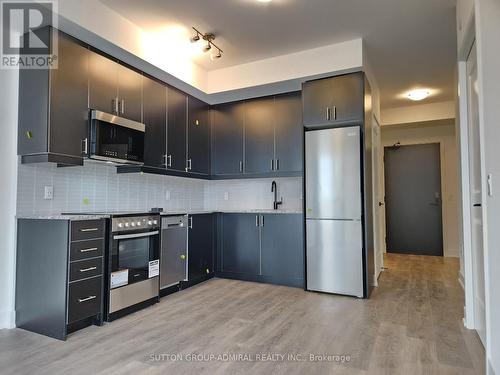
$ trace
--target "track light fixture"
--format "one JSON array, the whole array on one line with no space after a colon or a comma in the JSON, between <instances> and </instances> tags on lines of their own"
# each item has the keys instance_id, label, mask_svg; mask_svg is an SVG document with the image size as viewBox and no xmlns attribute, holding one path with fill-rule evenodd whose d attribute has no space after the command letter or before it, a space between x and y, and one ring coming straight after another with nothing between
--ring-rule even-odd
<instances>
[{"instance_id":1,"label":"track light fixture","mask_svg":"<svg viewBox=\"0 0 500 375\"><path fill-rule=\"evenodd\" d=\"M213 46L217 51L217 53L212 53L210 56L211 60L213 60L221 58L222 56L223 51L216 45L212 42L215 40L215 35L212 33L203 33L198 30L194 27L192 27L195 33L191 40L194 43L199 41L202 40L206 42L206 44L203 48L203 51L206 52L210 51Z\"/></svg>"}]
</instances>

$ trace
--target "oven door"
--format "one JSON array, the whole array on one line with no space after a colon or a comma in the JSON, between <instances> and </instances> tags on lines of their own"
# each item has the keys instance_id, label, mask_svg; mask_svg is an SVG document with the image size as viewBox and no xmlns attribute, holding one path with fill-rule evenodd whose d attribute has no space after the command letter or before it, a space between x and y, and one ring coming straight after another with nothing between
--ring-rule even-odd
<instances>
[{"instance_id":1,"label":"oven door","mask_svg":"<svg viewBox=\"0 0 500 375\"><path fill-rule=\"evenodd\" d=\"M91 121L90 128L90 158L99 160L131 164L143 164L145 129L145 124L92 109L90 117Z\"/></svg>"},{"instance_id":2,"label":"oven door","mask_svg":"<svg viewBox=\"0 0 500 375\"><path fill-rule=\"evenodd\" d=\"M142 281L159 276L159 230L153 230L155 231L123 234L116 234L112 235L111 257L110 284L110 289L112 289Z\"/></svg>"}]
</instances>

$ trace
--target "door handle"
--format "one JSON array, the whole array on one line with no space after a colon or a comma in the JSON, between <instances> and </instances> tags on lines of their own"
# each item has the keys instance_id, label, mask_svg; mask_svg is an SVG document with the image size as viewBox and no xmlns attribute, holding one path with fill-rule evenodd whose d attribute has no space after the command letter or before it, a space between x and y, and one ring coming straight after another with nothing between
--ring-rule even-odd
<instances>
[{"instance_id":1,"label":"door handle","mask_svg":"<svg viewBox=\"0 0 500 375\"><path fill-rule=\"evenodd\" d=\"M82 152L84 155L88 155L88 138L86 138L82 140Z\"/></svg>"},{"instance_id":2,"label":"door handle","mask_svg":"<svg viewBox=\"0 0 500 375\"><path fill-rule=\"evenodd\" d=\"M336 106L333 106L333 112L334 120L338 119L337 118L337 110Z\"/></svg>"},{"instance_id":3,"label":"door handle","mask_svg":"<svg viewBox=\"0 0 500 375\"><path fill-rule=\"evenodd\" d=\"M94 267L90 267L83 269L78 270L83 273L84 272L92 271L97 269L97 267L93 266Z\"/></svg>"},{"instance_id":4,"label":"door handle","mask_svg":"<svg viewBox=\"0 0 500 375\"><path fill-rule=\"evenodd\" d=\"M482 204L481 203L477 203L472 206L474 207L482 207Z\"/></svg>"},{"instance_id":5,"label":"door handle","mask_svg":"<svg viewBox=\"0 0 500 375\"><path fill-rule=\"evenodd\" d=\"M126 113L123 111L125 111L124 107L125 109L125 102L123 98L121 101L121 114L122 114Z\"/></svg>"},{"instance_id":6,"label":"door handle","mask_svg":"<svg viewBox=\"0 0 500 375\"><path fill-rule=\"evenodd\" d=\"M193 216L189 217L189 221L188 228L191 229L193 228L193 217L191 217Z\"/></svg>"},{"instance_id":7,"label":"door handle","mask_svg":"<svg viewBox=\"0 0 500 375\"><path fill-rule=\"evenodd\" d=\"M243 172L243 161L240 160L239 164L239 168L240 172Z\"/></svg>"},{"instance_id":8,"label":"door handle","mask_svg":"<svg viewBox=\"0 0 500 375\"><path fill-rule=\"evenodd\" d=\"M279 172L280 166L279 159L276 159L276 170L278 170Z\"/></svg>"},{"instance_id":9,"label":"door handle","mask_svg":"<svg viewBox=\"0 0 500 375\"><path fill-rule=\"evenodd\" d=\"M167 167L172 167L172 155L170 154L168 155L167 156Z\"/></svg>"},{"instance_id":10,"label":"door handle","mask_svg":"<svg viewBox=\"0 0 500 375\"><path fill-rule=\"evenodd\" d=\"M271 159L271 170L274 171L275 169L275 164L274 159Z\"/></svg>"},{"instance_id":11,"label":"door handle","mask_svg":"<svg viewBox=\"0 0 500 375\"><path fill-rule=\"evenodd\" d=\"M96 296L89 296L89 297L81 299L78 299L79 304L80 303L92 300L96 298Z\"/></svg>"},{"instance_id":12,"label":"door handle","mask_svg":"<svg viewBox=\"0 0 500 375\"><path fill-rule=\"evenodd\" d=\"M255 222L256 227L259 227L259 215L257 215L255 216L256 220L256 224Z\"/></svg>"},{"instance_id":13,"label":"door handle","mask_svg":"<svg viewBox=\"0 0 500 375\"><path fill-rule=\"evenodd\" d=\"M330 121L331 117L331 112L330 107L327 107L326 110L326 120L329 121Z\"/></svg>"},{"instance_id":14,"label":"door handle","mask_svg":"<svg viewBox=\"0 0 500 375\"><path fill-rule=\"evenodd\" d=\"M379 207L384 205L384 202L378 202L378 205Z\"/></svg>"}]
</instances>

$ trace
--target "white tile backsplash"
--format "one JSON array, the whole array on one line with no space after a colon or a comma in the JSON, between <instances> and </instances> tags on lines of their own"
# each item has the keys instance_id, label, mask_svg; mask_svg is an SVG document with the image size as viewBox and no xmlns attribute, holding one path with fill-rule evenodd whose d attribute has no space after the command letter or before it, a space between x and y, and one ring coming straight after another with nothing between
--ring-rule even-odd
<instances>
[{"instance_id":1,"label":"white tile backsplash","mask_svg":"<svg viewBox=\"0 0 500 375\"><path fill-rule=\"evenodd\" d=\"M271 183L274 179L253 179L209 181L178 177L141 174L117 174L114 166L90 162L81 167L59 167L51 164L23 165L19 163L18 170L18 191L17 212L18 216L29 215L50 215L71 212L120 210L148 210L153 207L162 207L166 210L239 210L272 208L273 193L271 191ZM302 178L274 178L278 185L278 196L283 198L283 209L302 210ZM53 186L54 191L53 200L44 200L44 186ZM226 192L230 195L228 200L223 199ZM167 201L167 191L171 193Z\"/></svg>"}]
</instances>

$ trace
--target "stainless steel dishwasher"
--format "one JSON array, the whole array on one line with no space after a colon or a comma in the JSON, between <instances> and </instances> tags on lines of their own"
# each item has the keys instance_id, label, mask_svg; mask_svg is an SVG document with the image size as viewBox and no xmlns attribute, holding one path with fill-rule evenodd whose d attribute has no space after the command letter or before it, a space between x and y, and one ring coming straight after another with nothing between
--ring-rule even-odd
<instances>
[{"instance_id":1,"label":"stainless steel dishwasher","mask_svg":"<svg viewBox=\"0 0 500 375\"><path fill-rule=\"evenodd\" d=\"M164 216L161 220L161 243L160 266L160 290L177 284L181 281L187 281L188 259L188 250L187 246L188 234L188 215L180 216Z\"/></svg>"}]
</instances>

